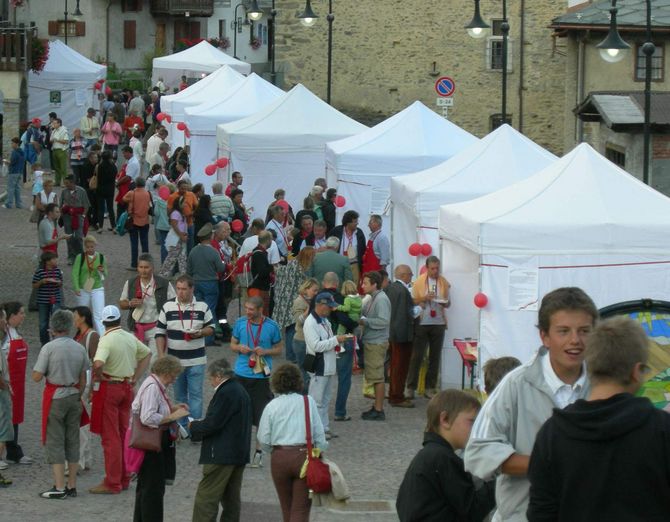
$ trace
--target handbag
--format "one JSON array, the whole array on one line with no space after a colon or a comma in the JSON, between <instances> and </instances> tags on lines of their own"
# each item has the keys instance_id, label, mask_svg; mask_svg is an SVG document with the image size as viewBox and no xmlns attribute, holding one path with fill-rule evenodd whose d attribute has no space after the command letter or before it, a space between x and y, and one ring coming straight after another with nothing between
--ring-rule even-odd
<instances>
[{"instance_id":1,"label":"handbag","mask_svg":"<svg viewBox=\"0 0 670 522\"><path fill-rule=\"evenodd\" d=\"M40 212L36 205L34 206L33 206L29 220L30 223L38 223L40 219Z\"/></svg>"},{"instance_id":2,"label":"handbag","mask_svg":"<svg viewBox=\"0 0 670 522\"><path fill-rule=\"evenodd\" d=\"M307 451L307 457L306 482L309 489L315 493L328 493L332 491L332 484L329 466L322 460L313 456L310 415L308 396L304 395L306 433Z\"/></svg>"},{"instance_id":3,"label":"handbag","mask_svg":"<svg viewBox=\"0 0 670 522\"><path fill-rule=\"evenodd\" d=\"M94 191L97 189L98 184L98 180L97 176L98 174L98 165L96 165L93 176L89 179L88 186L89 190Z\"/></svg>"}]
</instances>

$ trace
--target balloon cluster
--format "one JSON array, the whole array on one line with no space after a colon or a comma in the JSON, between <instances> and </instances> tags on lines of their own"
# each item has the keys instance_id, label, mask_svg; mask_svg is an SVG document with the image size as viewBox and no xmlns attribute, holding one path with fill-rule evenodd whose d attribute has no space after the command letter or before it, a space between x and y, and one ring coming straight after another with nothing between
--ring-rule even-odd
<instances>
[{"instance_id":1,"label":"balloon cluster","mask_svg":"<svg viewBox=\"0 0 670 522\"><path fill-rule=\"evenodd\" d=\"M207 175L210 176L214 175L219 168L225 168L228 166L229 162L228 158L223 157L217 159L215 163L206 166L204 170Z\"/></svg>"},{"instance_id":2,"label":"balloon cluster","mask_svg":"<svg viewBox=\"0 0 670 522\"><path fill-rule=\"evenodd\" d=\"M432 253L432 247L429 243L422 244L418 243L414 243L409 246L408 251L411 256L416 257L420 255L425 256L430 256Z\"/></svg>"}]
</instances>

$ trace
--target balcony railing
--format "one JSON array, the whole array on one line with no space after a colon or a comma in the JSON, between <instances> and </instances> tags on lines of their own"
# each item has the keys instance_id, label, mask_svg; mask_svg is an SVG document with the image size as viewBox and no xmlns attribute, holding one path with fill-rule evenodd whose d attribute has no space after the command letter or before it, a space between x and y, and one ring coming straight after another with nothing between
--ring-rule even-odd
<instances>
[{"instance_id":1,"label":"balcony railing","mask_svg":"<svg viewBox=\"0 0 670 522\"><path fill-rule=\"evenodd\" d=\"M6 22L0 22L0 71L28 71L32 65L32 38L37 36L37 28L32 24L28 27L21 24L17 27L11 26Z\"/></svg>"},{"instance_id":2,"label":"balcony railing","mask_svg":"<svg viewBox=\"0 0 670 522\"><path fill-rule=\"evenodd\" d=\"M212 16L214 8L214 0L151 0L150 5L151 14L154 16L184 16L205 17Z\"/></svg>"}]
</instances>

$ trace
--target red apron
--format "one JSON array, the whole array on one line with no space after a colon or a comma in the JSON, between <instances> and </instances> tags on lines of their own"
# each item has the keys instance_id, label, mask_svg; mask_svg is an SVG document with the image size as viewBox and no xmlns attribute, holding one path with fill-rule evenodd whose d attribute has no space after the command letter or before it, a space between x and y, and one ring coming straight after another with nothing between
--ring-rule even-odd
<instances>
[{"instance_id":1,"label":"red apron","mask_svg":"<svg viewBox=\"0 0 670 522\"><path fill-rule=\"evenodd\" d=\"M58 252L58 243L53 244L42 247L42 252L52 252L57 254ZM57 240L58 238L58 233L56 227L54 226L51 239L53 240ZM43 219L47 219L49 218L45 218Z\"/></svg>"},{"instance_id":2,"label":"red apron","mask_svg":"<svg viewBox=\"0 0 670 522\"><path fill-rule=\"evenodd\" d=\"M42 445L46 445L46 439L47 423L53 398L57 389L66 386L53 384L47 381L43 391L42 414L41 437ZM80 427L87 425L89 422L89 416L82 400L82 412L80 422ZM77 384L76 388L80 388Z\"/></svg>"},{"instance_id":3,"label":"red apron","mask_svg":"<svg viewBox=\"0 0 670 522\"><path fill-rule=\"evenodd\" d=\"M363 295L362 286L363 275L368 272L380 270L382 267L379 259L374 252L373 244L374 240L370 238L367 242L366 247L362 260L362 271L360 275L359 284L359 293Z\"/></svg>"},{"instance_id":4,"label":"red apron","mask_svg":"<svg viewBox=\"0 0 670 522\"><path fill-rule=\"evenodd\" d=\"M106 395L107 381L99 381L93 380L93 388L91 392L91 404L90 427L91 433L102 435L103 411ZM95 386L99 384L99 388L95 391Z\"/></svg>"},{"instance_id":5,"label":"red apron","mask_svg":"<svg viewBox=\"0 0 670 522\"><path fill-rule=\"evenodd\" d=\"M27 363L28 347L27 343L22 339L10 339L8 355L7 359L11 386L13 394L12 397L12 424L20 424L24 422L26 367Z\"/></svg>"}]
</instances>

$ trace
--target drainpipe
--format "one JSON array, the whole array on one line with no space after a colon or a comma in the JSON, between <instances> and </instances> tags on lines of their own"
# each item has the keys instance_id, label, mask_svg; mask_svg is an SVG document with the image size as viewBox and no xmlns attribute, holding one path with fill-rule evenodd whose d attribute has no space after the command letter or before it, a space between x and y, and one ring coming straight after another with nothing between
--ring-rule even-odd
<instances>
[{"instance_id":1,"label":"drainpipe","mask_svg":"<svg viewBox=\"0 0 670 522\"><path fill-rule=\"evenodd\" d=\"M110 30L110 11L112 0L108 0L106 11L106 40L105 61L108 66L110 62L109 52L110 48L110 38L109 34Z\"/></svg>"},{"instance_id":2,"label":"drainpipe","mask_svg":"<svg viewBox=\"0 0 670 522\"><path fill-rule=\"evenodd\" d=\"M577 106L584 100L585 78L585 43L587 36L585 35L580 35L578 51L577 76L577 90L576 94L577 98ZM581 118L576 117L576 143L582 143L584 138L584 123Z\"/></svg>"},{"instance_id":3,"label":"drainpipe","mask_svg":"<svg viewBox=\"0 0 670 522\"><path fill-rule=\"evenodd\" d=\"M524 94L525 86L524 82L525 64L525 0L521 0L520 7L520 34L519 83L518 93L519 105L518 128L519 132L523 133L524 115Z\"/></svg>"}]
</instances>

